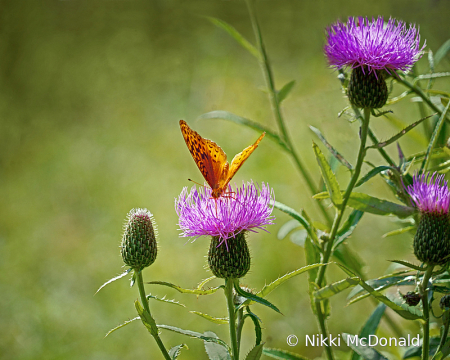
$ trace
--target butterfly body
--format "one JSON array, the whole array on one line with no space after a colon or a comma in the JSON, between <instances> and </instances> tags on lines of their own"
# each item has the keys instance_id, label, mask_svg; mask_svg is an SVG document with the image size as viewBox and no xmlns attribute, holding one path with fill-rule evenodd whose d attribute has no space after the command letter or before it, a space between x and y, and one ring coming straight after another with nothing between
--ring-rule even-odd
<instances>
[{"instance_id":1,"label":"butterfly body","mask_svg":"<svg viewBox=\"0 0 450 360\"><path fill-rule=\"evenodd\" d=\"M212 190L212 197L216 199L223 195L227 186L237 171L256 148L266 133L264 133L258 138L254 144L249 146L234 157L230 165L227 160L227 156L223 150L215 142L203 138L195 131L190 128L184 120L179 120L180 128L188 148L197 166L205 179Z\"/></svg>"}]
</instances>

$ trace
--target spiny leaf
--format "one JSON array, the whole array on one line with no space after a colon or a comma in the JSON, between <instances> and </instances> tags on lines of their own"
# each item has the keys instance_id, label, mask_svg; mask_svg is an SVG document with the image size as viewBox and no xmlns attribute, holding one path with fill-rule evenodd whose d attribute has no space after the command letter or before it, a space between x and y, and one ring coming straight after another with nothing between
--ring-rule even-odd
<instances>
[{"instance_id":1,"label":"spiny leaf","mask_svg":"<svg viewBox=\"0 0 450 360\"><path fill-rule=\"evenodd\" d=\"M342 204L342 195L340 190L339 185L334 174L331 169L326 159L318 146L313 142L313 149L315 153L316 159L319 165L320 170L329 194L332 201L335 206L338 207Z\"/></svg>"},{"instance_id":2,"label":"spiny leaf","mask_svg":"<svg viewBox=\"0 0 450 360\"><path fill-rule=\"evenodd\" d=\"M424 271L427 269L421 266L416 265L407 261L399 260L388 260L388 261L396 263L418 271Z\"/></svg>"},{"instance_id":3,"label":"spiny leaf","mask_svg":"<svg viewBox=\"0 0 450 360\"><path fill-rule=\"evenodd\" d=\"M173 326L165 325L157 325L158 328L167 330L198 339L209 342L213 342L220 345L224 347L229 351L230 351L230 349L228 345L223 341L217 338L211 336L207 336L201 333L196 332L188 330L181 329Z\"/></svg>"},{"instance_id":4,"label":"spiny leaf","mask_svg":"<svg viewBox=\"0 0 450 360\"><path fill-rule=\"evenodd\" d=\"M386 200L379 199L366 194L353 192L350 196L348 202L348 206L361 211L367 212L378 215L389 215L393 214L400 218L404 218L410 216L415 212L414 208L393 203Z\"/></svg>"},{"instance_id":5,"label":"spiny leaf","mask_svg":"<svg viewBox=\"0 0 450 360\"><path fill-rule=\"evenodd\" d=\"M127 321L126 321L123 323L114 328L109 331L108 332L105 336L106 337L115 331L131 323L136 320L139 320L140 318L139 316Z\"/></svg>"},{"instance_id":6,"label":"spiny leaf","mask_svg":"<svg viewBox=\"0 0 450 360\"><path fill-rule=\"evenodd\" d=\"M250 351L245 358L245 360L258 360L261 358L263 349L264 343L260 343L262 344L255 345Z\"/></svg>"},{"instance_id":7,"label":"spiny leaf","mask_svg":"<svg viewBox=\"0 0 450 360\"><path fill-rule=\"evenodd\" d=\"M128 269L123 273L109 280L102 285L100 287L96 292L94 295L97 293L104 287L110 283L123 277L127 275L132 269Z\"/></svg>"},{"instance_id":8,"label":"spiny leaf","mask_svg":"<svg viewBox=\"0 0 450 360\"><path fill-rule=\"evenodd\" d=\"M391 231L382 235L383 239L384 238L391 236L399 235L413 230L417 227L415 226L408 226L406 227L405 227Z\"/></svg>"},{"instance_id":9,"label":"spiny leaf","mask_svg":"<svg viewBox=\"0 0 450 360\"><path fill-rule=\"evenodd\" d=\"M185 307L187 307L183 304L179 303L179 302L172 299L166 299L165 295L163 298L159 298L153 295L149 294L145 296L147 297L145 298L150 299L150 298L152 299L163 302L180 306Z\"/></svg>"},{"instance_id":10,"label":"spiny leaf","mask_svg":"<svg viewBox=\"0 0 450 360\"><path fill-rule=\"evenodd\" d=\"M389 139L383 142L380 142L375 145L370 146L366 147L366 149L375 148L373 149L379 148L377 149L382 148L390 144L391 144L399 139L403 136L422 122L427 119L437 114L432 114L417 121L412 124L411 124L395 135Z\"/></svg>"},{"instance_id":11,"label":"spiny leaf","mask_svg":"<svg viewBox=\"0 0 450 360\"><path fill-rule=\"evenodd\" d=\"M406 319L413 320L421 318L415 314L413 314L409 311L396 304L385 296L374 289L361 279L360 280L360 285L375 298L386 305L393 310L398 314ZM344 266L340 264L337 265L342 268L346 273L352 277L356 276L354 273Z\"/></svg>"},{"instance_id":12,"label":"spiny leaf","mask_svg":"<svg viewBox=\"0 0 450 360\"><path fill-rule=\"evenodd\" d=\"M367 174L360 178L360 180L355 184L355 188L360 186L376 175L383 171L391 169L391 167L389 166L379 166L369 171Z\"/></svg>"},{"instance_id":13,"label":"spiny leaf","mask_svg":"<svg viewBox=\"0 0 450 360\"><path fill-rule=\"evenodd\" d=\"M266 306L281 314L281 312L277 307L267 300L257 295L251 293L244 290L239 286L238 282L234 282L234 288L237 293L241 296L244 297L249 300ZM240 305L240 307L249 305L246 300L244 303Z\"/></svg>"},{"instance_id":14,"label":"spiny leaf","mask_svg":"<svg viewBox=\"0 0 450 360\"><path fill-rule=\"evenodd\" d=\"M195 311L191 311L189 312L197 315L207 320L217 324L228 324L228 318L216 318L206 314L199 312Z\"/></svg>"},{"instance_id":15,"label":"spiny leaf","mask_svg":"<svg viewBox=\"0 0 450 360\"><path fill-rule=\"evenodd\" d=\"M259 60L261 60L261 55L254 45L253 45L247 40L232 26L222 20L213 17L209 17L207 16L206 18L215 25L220 28L224 30L230 35L242 46L247 50L254 56Z\"/></svg>"},{"instance_id":16,"label":"spiny leaf","mask_svg":"<svg viewBox=\"0 0 450 360\"><path fill-rule=\"evenodd\" d=\"M231 360L231 357L229 351L224 347L216 343L207 341L204 341L204 344L206 352L207 353L210 360ZM208 337L218 339L218 337L215 333L210 331L207 331L203 334Z\"/></svg>"},{"instance_id":17,"label":"spiny leaf","mask_svg":"<svg viewBox=\"0 0 450 360\"><path fill-rule=\"evenodd\" d=\"M350 170L353 170L353 166L330 144L329 143L320 131L320 130L312 126L309 126L310 128L317 136L327 148L330 152L339 162Z\"/></svg>"},{"instance_id":18,"label":"spiny leaf","mask_svg":"<svg viewBox=\"0 0 450 360\"><path fill-rule=\"evenodd\" d=\"M249 307L247 307L247 314L245 314L243 318L244 320L248 317L250 317L250 318L254 324L255 333L256 341L256 345L259 345L261 342L262 336L262 332L260 323L260 319L254 314L251 312Z\"/></svg>"},{"instance_id":19,"label":"spiny leaf","mask_svg":"<svg viewBox=\"0 0 450 360\"><path fill-rule=\"evenodd\" d=\"M313 265L308 265L291 272L286 274L283 276L270 283L269 285L265 285L257 295L261 297L265 297L279 286L290 279L305 272L322 266L327 265L328 264L311 264Z\"/></svg>"},{"instance_id":20,"label":"spiny leaf","mask_svg":"<svg viewBox=\"0 0 450 360\"><path fill-rule=\"evenodd\" d=\"M244 125L260 132L266 132L267 137L271 138L281 146L285 150L289 152L291 151L287 145L275 132L268 128L258 123L246 118L239 116L227 111L219 110L215 110L217 111L212 111L201 115L197 119L221 119L230 121L234 122L238 124Z\"/></svg>"},{"instance_id":21,"label":"spiny leaf","mask_svg":"<svg viewBox=\"0 0 450 360\"><path fill-rule=\"evenodd\" d=\"M177 345L171 348L168 353L171 360L176 360L178 357L180 353L182 348L188 349L188 346L185 344L179 344L181 345Z\"/></svg>"},{"instance_id":22,"label":"spiny leaf","mask_svg":"<svg viewBox=\"0 0 450 360\"><path fill-rule=\"evenodd\" d=\"M181 293L185 293L199 295L207 295L215 293L215 292L221 288L223 288L223 285L213 288L207 290L199 289L185 289L171 283L159 281L150 281L152 282L147 282L147 284L154 284L166 286L174 289L180 292Z\"/></svg>"},{"instance_id":23,"label":"spiny leaf","mask_svg":"<svg viewBox=\"0 0 450 360\"><path fill-rule=\"evenodd\" d=\"M438 73L426 74L420 75L415 78L414 81L415 82L419 80L433 79L437 78L446 77L450 76L450 72L440 72L442 73Z\"/></svg>"},{"instance_id":24,"label":"spiny leaf","mask_svg":"<svg viewBox=\"0 0 450 360\"><path fill-rule=\"evenodd\" d=\"M293 88L296 82L294 79L286 84L278 91L277 96L278 102L280 105L282 101L286 98Z\"/></svg>"},{"instance_id":25,"label":"spiny leaf","mask_svg":"<svg viewBox=\"0 0 450 360\"><path fill-rule=\"evenodd\" d=\"M359 284L359 278L357 277L350 277L352 278L347 278L328 285L314 292L314 297L318 300L323 300L335 295L348 288L355 285Z\"/></svg>"}]
</instances>

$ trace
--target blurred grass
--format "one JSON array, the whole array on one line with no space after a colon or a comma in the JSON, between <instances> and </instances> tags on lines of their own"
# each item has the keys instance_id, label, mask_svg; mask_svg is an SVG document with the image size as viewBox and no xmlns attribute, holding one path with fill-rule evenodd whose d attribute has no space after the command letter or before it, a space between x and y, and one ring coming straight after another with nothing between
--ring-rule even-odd
<instances>
[{"instance_id":1,"label":"blurred grass","mask_svg":"<svg viewBox=\"0 0 450 360\"><path fill-rule=\"evenodd\" d=\"M102 283L122 271L119 246L124 218L132 207L148 207L154 214L159 226L159 254L156 263L144 271L144 280L164 280L190 288L211 274L205 269L208 240L201 238L191 244L178 237L173 201L183 186L191 186L187 179L202 180L188 152L177 125L182 118L205 137L215 139L231 157L256 139L258 134L226 122L194 122L196 117L211 110L227 110L274 127L259 68L250 55L199 15L215 16L229 22L252 41L254 40L243 1L68 1L2 1L0 17L0 199L0 359L88 359L160 358L153 340L137 322L103 339L108 330L135 315L133 301L139 296L124 278L92 296ZM278 87L295 78L298 84L284 104L284 113L297 148L309 169L320 179L311 149L310 124L320 128L327 138L352 162L358 128L335 116L346 104L332 70L328 70L322 51L325 26L351 15L392 16L420 25L422 37L434 52L447 39L449 10L445 1L380 1L370 4L359 1L260 1L257 8ZM315 206L291 161L266 139L236 175L236 183L249 179L268 182L275 190L277 199L295 208L305 208L312 217L319 218ZM263 337L269 346L287 348L286 335L296 334L303 344L304 335L318 332L308 304L306 279L303 275L269 296L284 313L284 317L255 305L255 311L264 321ZM270 228L271 234L251 235L252 269L243 282L258 289L280 275L304 265L304 251L287 240L280 242L274 236L287 217L277 212L277 225ZM397 227L390 220L366 215L350 240L352 248L366 261L368 276L380 276L389 265L386 258L411 258L411 236L382 239L380 235ZM219 293L206 298L184 296L167 289L149 285L147 290L155 295L172 297L187 305L187 309L151 302L157 322L202 332L210 329L228 341L227 330L186 312L193 309L221 317L226 316L224 297ZM356 333L367 315L368 300L344 309L344 295L335 297L330 326L331 332ZM191 350L182 352L181 359L204 359L203 343L163 331L162 338L168 347L187 342ZM419 119L416 107L396 106L396 115L408 122ZM373 120L375 130L383 139L396 130L384 120ZM363 189L384 197L390 197L381 181ZM246 350L254 339L249 325L244 334ZM303 349L300 345L294 350L313 357L321 349ZM405 151L418 151L417 144L402 140ZM340 169L338 176L344 185L348 175ZM329 271L331 280L345 275ZM440 68L449 69L448 56ZM415 324L402 324L417 332ZM418 68L426 70L424 58ZM370 160L380 162L376 153ZM448 86L442 80L437 87Z\"/></svg>"}]
</instances>

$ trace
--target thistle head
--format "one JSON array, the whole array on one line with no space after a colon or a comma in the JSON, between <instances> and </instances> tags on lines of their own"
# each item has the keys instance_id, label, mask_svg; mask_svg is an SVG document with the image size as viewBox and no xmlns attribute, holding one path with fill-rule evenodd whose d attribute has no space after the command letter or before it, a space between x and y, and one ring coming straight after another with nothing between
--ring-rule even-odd
<instances>
[{"instance_id":1,"label":"thistle head","mask_svg":"<svg viewBox=\"0 0 450 360\"><path fill-rule=\"evenodd\" d=\"M386 73L390 74L398 70L406 72L410 70L413 65L422 55L422 51L425 46L420 47L420 35L414 25L407 26L404 22L390 18L387 23L382 16L370 21L367 17L350 17L346 24L339 21L327 28L327 42L324 48L324 52L330 66L338 69L349 67L353 70L347 91L350 102L355 106L361 108L379 108L385 105L388 95L388 91L384 77Z\"/></svg>"}]
</instances>

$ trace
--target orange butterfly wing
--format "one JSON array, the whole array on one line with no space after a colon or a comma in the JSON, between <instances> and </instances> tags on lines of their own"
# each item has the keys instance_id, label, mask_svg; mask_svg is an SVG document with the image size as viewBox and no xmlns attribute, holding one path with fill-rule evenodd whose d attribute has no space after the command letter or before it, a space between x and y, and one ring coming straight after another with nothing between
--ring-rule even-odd
<instances>
[{"instance_id":1,"label":"orange butterfly wing","mask_svg":"<svg viewBox=\"0 0 450 360\"><path fill-rule=\"evenodd\" d=\"M243 163L250 155L254 151L265 134L264 132L254 144L246 148L240 153L235 156L230 166L227 161L227 157L224 151L214 142L210 140L202 138L199 134L190 128L185 121L180 120L179 124L184 138L188 148L197 166L212 190L212 197L217 198L221 196L229 182Z\"/></svg>"}]
</instances>

